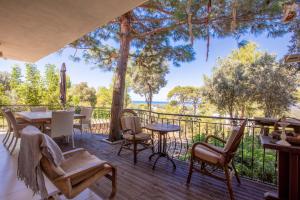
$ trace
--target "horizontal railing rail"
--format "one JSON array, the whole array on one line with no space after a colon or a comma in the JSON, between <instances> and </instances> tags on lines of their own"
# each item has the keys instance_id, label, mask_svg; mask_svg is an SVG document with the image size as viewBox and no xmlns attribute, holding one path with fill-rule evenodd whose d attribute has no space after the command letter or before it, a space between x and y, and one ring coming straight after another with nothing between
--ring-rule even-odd
<instances>
[{"instance_id":1,"label":"horizontal railing rail","mask_svg":"<svg viewBox=\"0 0 300 200\"><path fill-rule=\"evenodd\" d=\"M189 115L154 112L152 111L138 109L134 109L135 111L141 119L143 126L150 123L157 122L179 125L182 129L178 132L172 132L168 134L168 153L174 159L184 161L188 161L190 157L190 153L189 150L195 142L202 141L209 135L214 135L226 140L231 132L232 126L241 124L244 119L240 118L221 117L213 116ZM261 126L256 125L254 119L249 119L245 130L245 134L239 148L239 150L235 157L235 163L240 175L250 179L264 182L270 184L277 184L277 154L273 151L264 149L261 145L259 140L259 136L261 132ZM108 136L109 132L110 120L111 112L110 108L94 107L92 117L92 132L98 134L103 134ZM5 105L15 111L25 111L36 105ZM5 121L0 113L0 129L4 129L6 125ZM53 110L61 109L61 106L45 105ZM215 141L211 141L216 145L221 146L223 145ZM80 112L80 107L76 108L76 112ZM157 141L157 135L154 133L155 141ZM272 126L268 128L272 131Z\"/></svg>"}]
</instances>

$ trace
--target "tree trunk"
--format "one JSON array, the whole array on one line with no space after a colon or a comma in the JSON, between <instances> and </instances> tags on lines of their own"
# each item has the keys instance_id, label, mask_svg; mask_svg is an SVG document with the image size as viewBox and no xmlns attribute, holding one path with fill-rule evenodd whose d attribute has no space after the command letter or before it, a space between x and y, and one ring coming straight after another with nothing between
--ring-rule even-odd
<instances>
[{"instance_id":1,"label":"tree trunk","mask_svg":"<svg viewBox=\"0 0 300 200\"><path fill-rule=\"evenodd\" d=\"M152 111L152 101L153 97L152 88L150 84L148 82L149 92L149 105L148 109L149 109L151 113Z\"/></svg>"},{"instance_id":2,"label":"tree trunk","mask_svg":"<svg viewBox=\"0 0 300 200\"><path fill-rule=\"evenodd\" d=\"M115 141L121 139L120 128L119 117L120 119L120 114L123 108L124 100L125 80L128 60L130 47L130 40L131 42L130 33L130 13L126 13L120 17L120 43L119 58L116 69L114 82L112 103L111 112L110 132L109 139L111 141Z\"/></svg>"}]
</instances>

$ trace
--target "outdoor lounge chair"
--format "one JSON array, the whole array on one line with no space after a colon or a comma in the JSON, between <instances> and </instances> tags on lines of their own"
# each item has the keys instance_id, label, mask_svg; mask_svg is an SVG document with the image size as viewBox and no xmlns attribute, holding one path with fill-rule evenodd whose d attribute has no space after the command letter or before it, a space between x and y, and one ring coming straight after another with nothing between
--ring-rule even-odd
<instances>
[{"instance_id":1,"label":"outdoor lounge chair","mask_svg":"<svg viewBox=\"0 0 300 200\"><path fill-rule=\"evenodd\" d=\"M61 165L62 166L57 167L49 160L44 156L42 157L41 162L41 166L43 171L48 178L59 190L65 197L70 198L74 198L84 190L89 187L93 184L99 179L104 176L109 179L112 183L112 191L109 198L111 198L115 195L116 191L116 169L111 165L91 154L82 148L79 148L63 153L65 160Z\"/></svg>"},{"instance_id":2,"label":"outdoor lounge chair","mask_svg":"<svg viewBox=\"0 0 300 200\"><path fill-rule=\"evenodd\" d=\"M123 142L119 150L118 154L119 156L121 152L124 148L125 149L133 151L134 157L134 164L136 164L137 160L137 153L144 150L151 148L153 152L153 142L150 134L145 133L142 128L141 125L140 119L134 111L130 109L124 109L121 114L120 123L124 141ZM141 148L138 147L141 146Z\"/></svg>"},{"instance_id":3,"label":"outdoor lounge chair","mask_svg":"<svg viewBox=\"0 0 300 200\"><path fill-rule=\"evenodd\" d=\"M35 192L40 193L42 199L48 198L62 194L69 199L73 198L89 187L102 177L108 178L112 183L112 190L110 194L110 198L114 196L116 192L116 169L106 161L102 160L91 154L83 148L79 148L63 153L52 138L43 133L35 127L31 126L28 126L22 130L21 150L18 159L18 171L17 169L18 178L24 181L27 186ZM40 172L43 172L51 182L55 185L58 190L49 194L43 176Z\"/></svg>"},{"instance_id":4,"label":"outdoor lounge chair","mask_svg":"<svg viewBox=\"0 0 300 200\"><path fill-rule=\"evenodd\" d=\"M240 185L240 180L233 161L236 152L242 139L244 134L244 130L248 120L245 120L240 127L233 128L232 132L227 142L224 140L215 136L211 135L206 138L205 142L198 142L192 145L190 164L189 172L187 180L187 184L189 184L191 180L192 173L196 170L205 175L208 175L214 178L221 180L226 181L230 197L233 200L234 198L231 182L232 176L235 175L238 182ZM211 138L215 139L225 144L224 148L214 146L208 143L208 140ZM217 175L213 173L216 169L220 169L224 170L225 177ZM198 161L200 165L200 168L194 166L194 161ZM207 168L207 164L211 166L210 168Z\"/></svg>"}]
</instances>

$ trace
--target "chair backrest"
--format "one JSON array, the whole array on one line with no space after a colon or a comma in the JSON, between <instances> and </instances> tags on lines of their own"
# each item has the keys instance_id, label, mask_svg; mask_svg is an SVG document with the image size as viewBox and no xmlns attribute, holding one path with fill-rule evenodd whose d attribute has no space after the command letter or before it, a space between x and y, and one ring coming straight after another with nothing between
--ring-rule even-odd
<instances>
[{"instance_id":1,"label":"chair backrest","mask_svg":"<svg viewBox=\"0 0 300 200\"><path fill-rule=\"evenodd\" d=\"M14 136L19 137L20 137L20 134L18 128L16 119L14 115L10 109L6 109L8 110L5 110L5 114L10 124L10 125L13 130Z\"/></svg>"},{"instance_id":2,"label":"chair backrest","mask_svg":"<svg viewBox=\"0 0 300 200\"><path fill-rule=\"evenodd\" d=\"M6 114L6 110L10 110L6 108L1 108L1 112L4 118L6 119L7 123L8 131L10 131L10 133L13 129L10 121L7 115Z\"/></svg>"},{"instance_id":3,"label":"chair backrest","mask_svg":"<svg viewBox=\"0 0 300 200\"><path fill-rule=\"evenodd\" d=\"M74 112L70 111L54 111L52 112L51 127L51 136L52 138L64 136L71 136L73 133L73 128Z\"/></svg>"},{"instance_id":4,"label":"chair backrest","mask_svg":"<svg viewBox=\"0 0 300 200\"><path fill-rule=\"evenodd\" d=\"M240 127L234 127L231 134L228 139L224 147L224 151L227 153L228 153L229 158L228 159L229 161L233 157L236 152L243 137L245 128L248 120L246 118L241 125Z\"/></svg>"},{"instance_id":5,"label":"chair backrest","mask_svg":"<svg viewBox=\"0 0 300 200\"><path fill-rule=\"evenodd\" d=\"M47 107L43 106L39 106L37 107L30 107L30 111L33 112L47 112L48 108L47 110Z\"/></svg>"},{"instance_id":6,"label":"chair backrest","mask_svg":"<svg viewBox=\"0 0 300 200\"><path fill-rule=\"evenodd\" d=\"M85 116L84 120L83 118L82 120L82 124L89 124L91 120L92 116L93 108L89 107L81 107L81 109L80 114Z\"/></svg>"},{"instance_id":7,"label":"chair backrest","mask_svg":"<svg viewBox=\"0 0 300 200\"><path fill-rule=\"evenodd\" d=\"M141 123L140 119L134 111L130 109L124 109L121 113L120 123L121 129L121 130L125 131L126 130L131 130L135 133L140 133L142 132Z\"/></svg>"}]
</instances>

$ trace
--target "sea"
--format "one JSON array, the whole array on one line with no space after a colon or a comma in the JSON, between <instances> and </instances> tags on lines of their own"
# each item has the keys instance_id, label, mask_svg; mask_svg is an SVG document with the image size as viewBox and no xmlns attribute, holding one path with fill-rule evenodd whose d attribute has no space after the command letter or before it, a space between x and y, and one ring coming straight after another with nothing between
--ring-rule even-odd
<instances>
[{"instance_id":1,"label":"sea","mask_svg":"<svg viewBox=\"0 0 300 200\"><path fill-rule=\"evenodd\" d=\"M153 100L152 105L165 105L169 103L166 101L154 101ZM135 104L139 105L140 104L146 104L146 101L138 100L133 100L132 103Z\"/></svg>"}]
</instances>

